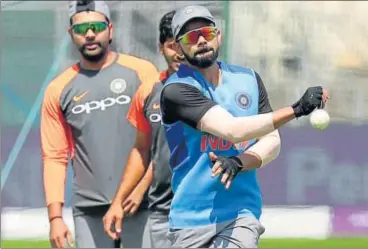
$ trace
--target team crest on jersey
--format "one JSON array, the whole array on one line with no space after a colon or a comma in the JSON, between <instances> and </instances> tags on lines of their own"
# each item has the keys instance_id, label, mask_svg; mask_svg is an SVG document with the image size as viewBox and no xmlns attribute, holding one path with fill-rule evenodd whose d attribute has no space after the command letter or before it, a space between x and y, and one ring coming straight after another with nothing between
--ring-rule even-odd
<instances>
[{"instance_id":1,"label":"team crest on jersey","mask_svg":"<svg viewBox=\"0 0 368 249\"><path fill-rule=\"evenodd\" d=\"M251 104L251 97L246 93L238 93L237 95L236 93L235 100L236 102L239 107L243 109L247 109Z\"/></svg>"},{"instance_id":2,"label":"team crest on jersey","mask_svg":"<svg viewBox=\"0 0 368 249\"><path fill-rule=\"evenodd\" d=\"M127 86L126 82L125 80L121 78L118 78L111 81L110 86L111 91L115 93L119 94L125 91Z\"/></svg>"}]
</instances>

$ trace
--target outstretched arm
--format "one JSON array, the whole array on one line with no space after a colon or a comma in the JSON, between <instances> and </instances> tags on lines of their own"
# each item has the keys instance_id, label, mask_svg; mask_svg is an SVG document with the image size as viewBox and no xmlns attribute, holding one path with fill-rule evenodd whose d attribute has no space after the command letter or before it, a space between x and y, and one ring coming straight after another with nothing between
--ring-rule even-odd
<instances>
[{"instance_id":1,"label":"outstretched arm","mask_svg":"<svg viewBox=\"0 0 368 249\"><path fill-rule=\"evenodd\" d=\"M249 140L261 137L275 130L298 116L307 115L322 103L322 87L309 88L303 96L302 99L292 106L287 107L268 113L245 117L235 117L226 110L202 94L196 87L185 84L177 83L166 86L163 90L161 97L161 109L163 116L163 121L168 124L181 121L192 127L235 143Z\"/></svg>"}]
</instances>

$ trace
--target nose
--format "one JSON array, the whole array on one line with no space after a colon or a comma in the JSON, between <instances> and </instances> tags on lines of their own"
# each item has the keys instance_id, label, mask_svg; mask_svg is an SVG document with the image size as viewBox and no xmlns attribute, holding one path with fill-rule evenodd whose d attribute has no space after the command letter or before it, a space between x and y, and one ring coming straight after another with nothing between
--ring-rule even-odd
<instances>
[{"instance_id":1,"label":"nose","mask_svg":"<svg viewBox=\"0 0 368 249\"><path fill-rule=\"evenodd\" d=\"M91 30L93 29L88 29L86 34L85 35L86 39L92 39L97 35Z\"/></svg>"},{"instance_id":2,"label":"nose","mask_svg":"<svg viewBox=\"0 0 368 249\"><path fill-rule=\"evenodd\" d=\"M207 40L201 35L200 35L197 42L197 45L203 45L207 44Z\"/></svg>"}]
</instances>

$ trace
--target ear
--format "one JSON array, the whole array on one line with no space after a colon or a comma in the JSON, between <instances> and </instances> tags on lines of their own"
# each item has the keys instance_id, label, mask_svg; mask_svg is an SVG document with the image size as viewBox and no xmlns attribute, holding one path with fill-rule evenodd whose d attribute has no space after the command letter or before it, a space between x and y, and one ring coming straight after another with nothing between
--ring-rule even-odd
<instances>
[{"instance_id":1,"label":"ear","mask_svg":"<svg viewBox=\"0 0 368 249\"><path fill-rule=\"evenodd\" d=\"M163 51L164 47L163 44L159 43L158 45L160 53L162 54L160 55L163 55Z\"/></svg>"},{"instance_id":2,"label":"ear","mask_svg":"<svg viewBox=\"0 0 368 249\"><path fill-rule=\"evenodd\" d=\"M70 36L71 40L73 40L73 31L71 27L69 27L68 30L68 32Z\"/></svg>"},{"instance_id":3,"label":"ear","mask_svg":"<svg viewBox=\"0 0 368 249\"><path fill-rule=\"evenodd\" d=\"M108 27L109 31L109 40L112 40L113 38L114 27L112 23L109 23Z\"/></svg>"},{"instance_id":4,"label":"ear","mask_svg":"<svg viewBox=\"0 0 368 249\"><path fill-rule=\"evenodd\" d=\"M221 45L222 41L222 33L220 29L218 31L217 38L218 44Z\"/></svg>"},{"instance_id":5,"label":"ear","mask_svg":"<svg viewBox=\"0 0 368 249\"><path fill-rule=\"evenodd\" d=\"M173 48L178 55L181 56L183 55L183 51L181 46L180 43L181 42L174 42L173 47Z\"/></svg>"}]
</instances>

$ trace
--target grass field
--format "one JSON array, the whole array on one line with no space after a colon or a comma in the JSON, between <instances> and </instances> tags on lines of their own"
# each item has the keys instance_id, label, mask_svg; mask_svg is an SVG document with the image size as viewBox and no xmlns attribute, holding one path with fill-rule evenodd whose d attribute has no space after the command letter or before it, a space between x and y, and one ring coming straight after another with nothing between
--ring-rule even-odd
<instances>
[{"instance_id":1,"label":"grass field","mask_svg":"<svg viewBox=\"0 0 368 249\"><path fill-rule=\"evenodd\" d=\"M264 239L260 241L260 248L368 248L368 237L366 238L332 238L324 240L300 239ZM8 240L4 241L2 239L1 244L1 248L50 248L49 242L45 241L12 241Z\"/></svg>"}]
</instances>

